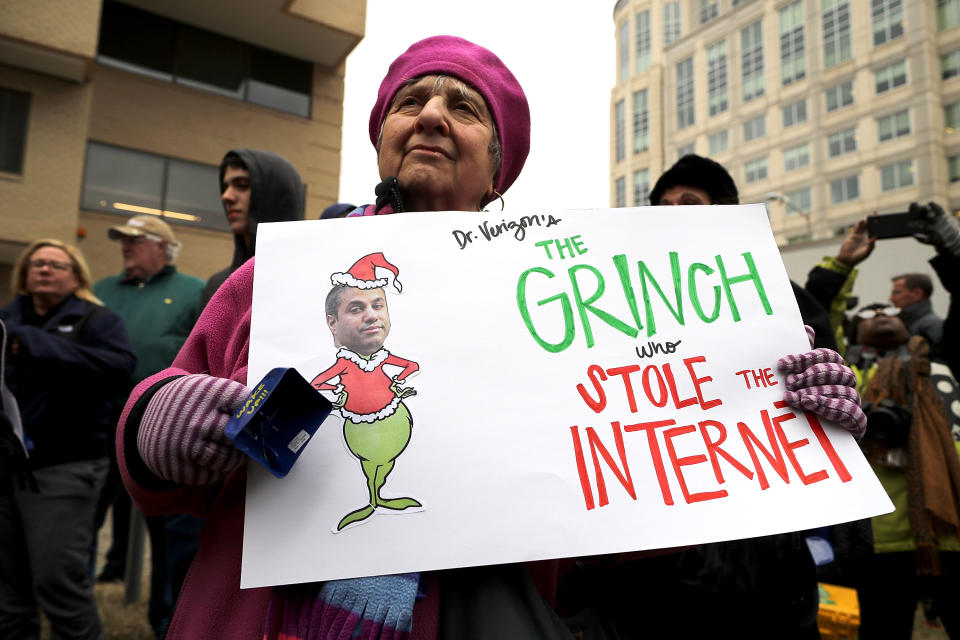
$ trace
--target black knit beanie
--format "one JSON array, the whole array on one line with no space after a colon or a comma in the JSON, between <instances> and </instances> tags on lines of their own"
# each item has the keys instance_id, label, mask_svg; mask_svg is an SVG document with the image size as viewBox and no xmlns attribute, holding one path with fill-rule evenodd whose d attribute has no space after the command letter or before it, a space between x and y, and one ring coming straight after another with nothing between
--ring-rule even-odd
<instances>
[{"instance_id":1,"label":"black knit beanie","mask_svg":"<svg viewBox=\"0 0 960 640\"><path fill-rule=\"evenodd\" d=\"M658 205L664 192L673 186L682 185L694 187L701 189L709 195L713 204L739 204L738 190L731 176L723 166L713 160L693 154L689 154L682 157L669 169L661 175L650 194L650 203L654 206Z\"/></svg>"}]
</instances>

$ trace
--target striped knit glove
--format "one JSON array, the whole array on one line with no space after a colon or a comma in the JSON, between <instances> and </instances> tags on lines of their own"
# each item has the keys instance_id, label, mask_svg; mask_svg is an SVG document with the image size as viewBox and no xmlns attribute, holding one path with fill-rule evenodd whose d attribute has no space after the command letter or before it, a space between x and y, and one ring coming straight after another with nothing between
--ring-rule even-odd
<instances>
[{"instance_id":1,"label":"striped knit glove","mask_svg":"<svg viewBox=\"0 0 960 640\"><path fill-rule=\"evenodd\" d=\"M241 407L249 392L245 386L232 380L197 374L175 379L161 388L150 401L146 409L138 431L137 444L140 456L151 471L163 479L186 485L202 485L213 484L241 465L245 458L226 436L224 430L231 416Z\"/></svg>"},{"instance_id":2,"label":"striped knit glove","mask_svg":"<svg viewBox=\"0 0 960 640\"><path fill-rule=\"evenodd\" d=\"M787 374L784 400L792 407L809 411L825 419L833 421L849 431L857 439L862 437L866 429L867 419L860 406L860 397L856 390L856 375L845 363L839 353L825 348L819 348L802 354L792 354L779 359L777 364L780 371ZM814 329L805 325L811 349L814 343Z\"/></svg>"}]
</instances>

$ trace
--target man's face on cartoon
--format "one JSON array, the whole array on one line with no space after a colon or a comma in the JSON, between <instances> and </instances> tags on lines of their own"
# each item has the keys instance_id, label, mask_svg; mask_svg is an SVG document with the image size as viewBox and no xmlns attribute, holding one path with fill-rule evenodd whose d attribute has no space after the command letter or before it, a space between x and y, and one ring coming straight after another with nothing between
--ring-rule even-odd
<instances>
[{"instance_id":1,"label":"man's face on cartoon","mask_svg":"<svg viewBox=\"0 0 960 640\"><path fill-rule=\"evenodd\" d=\"M365 290L348 287L343 289L336 317L327 315L327 323L333 335L336 346L343 347L362 355L369 356L382 347L390 331L390 321L385 294L381 288Z\"/></svg>"}]
</instances>

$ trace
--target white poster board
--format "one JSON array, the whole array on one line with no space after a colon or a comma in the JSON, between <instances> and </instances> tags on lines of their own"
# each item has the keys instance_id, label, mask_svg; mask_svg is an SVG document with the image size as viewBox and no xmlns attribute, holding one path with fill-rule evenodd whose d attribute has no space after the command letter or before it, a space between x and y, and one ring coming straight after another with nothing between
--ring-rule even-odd
<instances>
[{"instance_id":1,"label":"white poster board","mask_svg":"<svg viewBox=\"0 0 960 640\"><path fill-rule=\"evenodd\" d=\"M893 507L851 436L840 428L781 405L785 386L774 365L780 356L809 350L799 311L761 204L733 207L682 207L550 212L508 219L485 213L425 213L263 225L259 227L248 382L252 385L275 366L293 366L309 381L332 366L340 366L324 306L334 273L344 274L362 257L380 253L398 271L383 282L391 326L383 348L402 362L369 365L392 377L418 367L394 389L415 389L417 394L396 401L413 417L410 437L378 493L383 500L411 499L403 510L376 506L337 532L347 515L369 506L371 492L357 452L357 439L378 438L388 421L396 430L396 406L389 420L353 424L347 431L338 412L328 417L287 478L279 479L250 463L243 545L242 587L248 587L679 546L811 528L890 512ZM393 275L403 283L397 294Z\"/></svg>"}]
</instances>

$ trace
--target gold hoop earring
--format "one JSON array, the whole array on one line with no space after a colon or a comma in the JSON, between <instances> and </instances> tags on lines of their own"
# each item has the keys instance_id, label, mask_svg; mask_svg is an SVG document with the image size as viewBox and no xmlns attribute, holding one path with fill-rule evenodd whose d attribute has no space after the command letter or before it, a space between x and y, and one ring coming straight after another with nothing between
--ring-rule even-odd
<instances>
[{"instance_id":1,"label":"gold hoop earring","mask_svg":"<svg viewBox=\"0 0 960 640\"><path fill-rule=\"evenodd\" d=\"M501 212L504 210L505 204L503 196L495 189L493 189L493 193L499 198L501 206Z\"/></svg>"}]
</instances>

